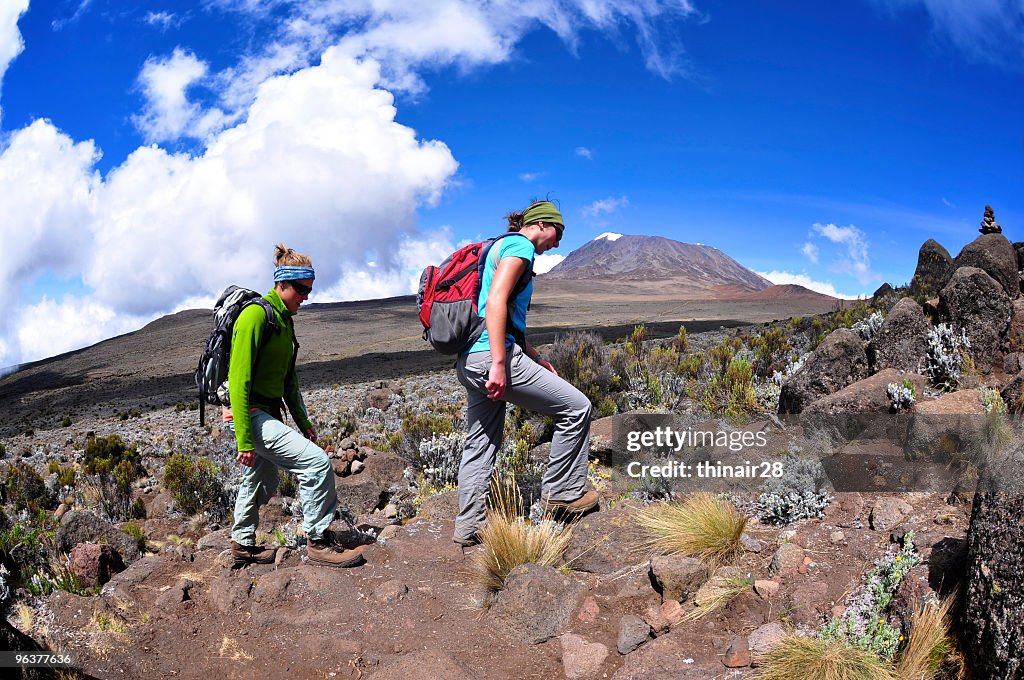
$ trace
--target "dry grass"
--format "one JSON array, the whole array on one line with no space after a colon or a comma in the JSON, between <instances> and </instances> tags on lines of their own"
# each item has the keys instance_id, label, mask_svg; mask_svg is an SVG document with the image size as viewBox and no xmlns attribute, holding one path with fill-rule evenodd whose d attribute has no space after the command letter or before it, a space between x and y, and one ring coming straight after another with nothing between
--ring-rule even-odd
<instances>
[{"instance_id":1,"label":"dry grass","mask_svg":"<svg viewBox=\"0 0 1024 680\"><path fill-rule=\"evenodd\" d=\"M685 614L680 622L687 622L699 620L722 608L738 595L751 589L754 582L748 578L733 578L726 581L718 588L713 591L711 595L698 603L696 607Z\"/></svg>"},{"instance_id":2,"label":"dry grass","mask_svg":"<svg viewBox=\"0 0 1024 680\"><path fill-rule=\"evenodd\" d=\"M20 603L15 607L17 624L18 630L30 636L34 628L35 620L34 610L24 603Z\"/></svg>"},{"instance_id":3,"label":"dry grass","mask_svg":"<svg viewBox=\"0 0 1024 680\"><path fill-rule=\"evenodd\" d=\"M107 632L111 633L117 637L124 637L128 631L125 622L109 614L99 611L97 611L92 614L90 621L93 627L100 632Z\"/></svg>"},{"instance_id":4,"label":"dry grass","mask_svg":"<svg viewBox=\"0 0 1024 680\"><path fill-rule=\"evenodd\" d=\"M791 636L785 639L765 656L761 666L752 676L752 680L898 680L890 667L872 653L854 648L842 642L808 637Z\"/></svg>"},{"instance_id":5,"label":"dry grass","mask_svg":"<svg viewBox=\"0 0 1024 680\"><path fill-rule=\"evenodd\" d=\"M571 527L560 529L556 523L546 520L538 524L533 524L519 516L522 499L513 475L500 480L492 479L487 524L479 533L483 548L474 555L473 578L492 592L500 592L509 573L517 567L529 563L547 566L557 566L572 537Z\"/></svg>"},{"instance_id":6,"label":"dry grass","mask_svg":"<svg viewBox=\"0 0 1024 680\"><path fill-rule=\"evenodd\" d=\"M732 504L709 493L698 493L689 497L683 502L661 502L650 505L638 513L637 520L648 536L643 545L661 554L671 555L675 554L700 558L713 568L724 564L741 551L740 539L746 524L746 519Z\"/></svg>"},{"instance_id":7,"label":"dry grass","mask_svg":"<svg viewBox=\"0 0 1024 680\"><path fill-rule=\"evenodd\" d=\"M911 620L909 637L896 665L897 676L902 680L929 680L935 677L948 658L960 663L962 675L963 669L962 660L956 652L949 634L948 614L954 598L950 597L938 602L931 601L915 603L914 612Z\"/></svg>"},{"instance_id":8,"label":"dry grass","mask_svg":"<svg viewBox=\"0 0 1024 680\"><path fill-rule=\"evenodd\" d=\"M236 661L251 661L255 658L246 651L235 639L225 636L222 641L219 651L220 658L227 658Z\"/></svg>"}]
</instances>

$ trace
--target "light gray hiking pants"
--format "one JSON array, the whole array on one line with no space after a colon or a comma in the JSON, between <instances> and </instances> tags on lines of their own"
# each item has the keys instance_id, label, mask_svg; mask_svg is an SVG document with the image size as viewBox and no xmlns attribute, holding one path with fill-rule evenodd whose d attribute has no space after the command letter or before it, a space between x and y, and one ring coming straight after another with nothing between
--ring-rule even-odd
<instances>
[{"instance_id":1,"label":"light gray hiking pants","mask_svg":"<svg viewBox=\"0 0 1024 680\"><path fill-rule=\"evenodd\" d=\"M235 504L231 539L244 546L255 546L255 535L259 520L259 507L267 502L276 491L278 484L278 467L295 474L298 481L298 492L302 505L304 531L310 539L319 539L332 521L338 504L335 486L335 477L328 455L316 444L262 410L255 410L250 413L256 455L253 467L243 467L243 474Z\"/></svg>"},{"instance_id":2,"label":"light gray hiking pants","mask_svg":"<svg viewBox=\"0 0 1024 680\"><path fill-rule=\"evenodd\" d=\"M575 387L531 360L517 344L507 352L509 377L503 401L494 401L487 397L486 389L492 354L488 351L459 356L456 365L458 378L468 392L468 434L458 474L459 512L455 522L455 540L466 539L485 525L489 484L497 453L501 447L507 402L552 417L555 423L548 466L542 479L542 499L573 502L584 494L588 461L591 406L589 399Z\"/></svg>"}]
</instances>

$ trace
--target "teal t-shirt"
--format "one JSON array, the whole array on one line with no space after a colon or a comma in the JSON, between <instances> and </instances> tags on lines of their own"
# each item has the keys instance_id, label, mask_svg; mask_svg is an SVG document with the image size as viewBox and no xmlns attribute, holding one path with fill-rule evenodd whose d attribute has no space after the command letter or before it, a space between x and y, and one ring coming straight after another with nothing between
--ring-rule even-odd
<instances>
[{"instance_id":1,"label":"teal t-shirt","mask_svg":"<svg viewBox=\"0 0 1024 680\"><path fill-rule=\"evenodd\" d=\"M532 242L523 235L512 235L503 238L494 245L488 255L483 272L480 295L478 301L479 316L484 318L488 293L499 261L507 257L518 257L530 263L534 260L536 250ZM526 328L526 316L533 290L532 276L523 291L515 298L510 321L514 327L524 332ZM489 337L485 326L480 338L465 352L465 354L490 350ZM506 334L506 347L511 347L515 340L511 333Z\"/></svg>"}]
</instances>

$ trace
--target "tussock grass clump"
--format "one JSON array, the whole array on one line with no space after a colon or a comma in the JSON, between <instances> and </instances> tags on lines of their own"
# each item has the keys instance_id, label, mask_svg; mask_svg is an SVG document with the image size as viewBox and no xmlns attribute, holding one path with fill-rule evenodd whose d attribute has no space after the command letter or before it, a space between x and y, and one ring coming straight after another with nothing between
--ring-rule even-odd
<instances>
[{"instance_id":1,"label":"tussock grass clump","mask_svg":"<svg viewBox=\"0 0 1024 680\"><path fill-rule=\"evenodd\" d=\"M897 680L898 676L885 663L872 653L852 647L842 641L793 636L787 638L767 653L760 667L751 678L759 680Z\"/></svg>"},{"instance_id":2,"label":"tussock grass clump","mask_svg":"<svg viewBox=\"0 0 1024 680\"><path fill-rule=\"evenodd\" d=\"M950 637L948 615L954 598L950 597L940 602L930 601L916 603L910 624L910 633L896 666L897 676L903 680L929 680L935 677L948 659L959 660Z\"/></svg>"},{"instance_id":3,"label":"tussock grass clump","mask_svg":"<svg viewBox=\"0 0 1024 680\"><path fill-rule=\"evenodd\" d=\"M572 529L546 519L535 524L520 516L522 497L514 476L508 476L501 479L492 479L490 494L491 507L488 511L487 525L478 532L483 548L474 555L474 579L492 593L501 590L509 573L523 564L532 563L544 566L558 565L572 538Z\"/></svg>"},{"instance_id":4,"label":"tussock grass clump","mask_svg":"<svg viewBox=\"0 0 1024 680\"><path fill-rule=\"evenodd\" d=\"M644 544L660 554L674 554L697 557L714 567L727 563L732 557L741 552L740 538L746 525L746 518L729 502L709 493L696 493L682 502L663 502L652 504L638 513L637 520L648 536Z\"/></svg>"},{"instance_id":5,"label":"tussock grass clump","mask_svg":"<svg viewBox=\"0 0 1024 680\"><path fill-rule=\"evenodd\" d=\"M733 599L742 593L750 591L753 586L753 579L748 577L729 578L708 597L702 601L698 605L683 616L682 621L687 622L699 620L706 617L724 607Z\"/></svg>"}]
</instances>

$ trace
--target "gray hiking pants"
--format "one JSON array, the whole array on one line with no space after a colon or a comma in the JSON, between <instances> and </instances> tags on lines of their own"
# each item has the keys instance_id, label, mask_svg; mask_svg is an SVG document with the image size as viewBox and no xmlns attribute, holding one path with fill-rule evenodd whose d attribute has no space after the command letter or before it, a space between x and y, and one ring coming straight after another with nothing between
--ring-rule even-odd
<instances>
[{"instance_id":1,"label":"gray hiking pants","mask_svg":"<svg viewBox=\"0 0 1024 680\"><path fill-rule=\"evenodd\" d=\"M454 539L467 539L485 524L489 484L497 453L501 447L507 402L552 417L555 423L548 466L542 479L542 497L547 500L573 501L584 495L588 461L591 406L589 399L575 387L531 360L517 344L508 351L508 383L502 402L487 398L486 388L492 356L488 350L460 356L456 364L458 378L468 393L467 423L468 429L467 442L462 454L458 477L459 513L455 522Z\"/></svg>"}]
</instances>

